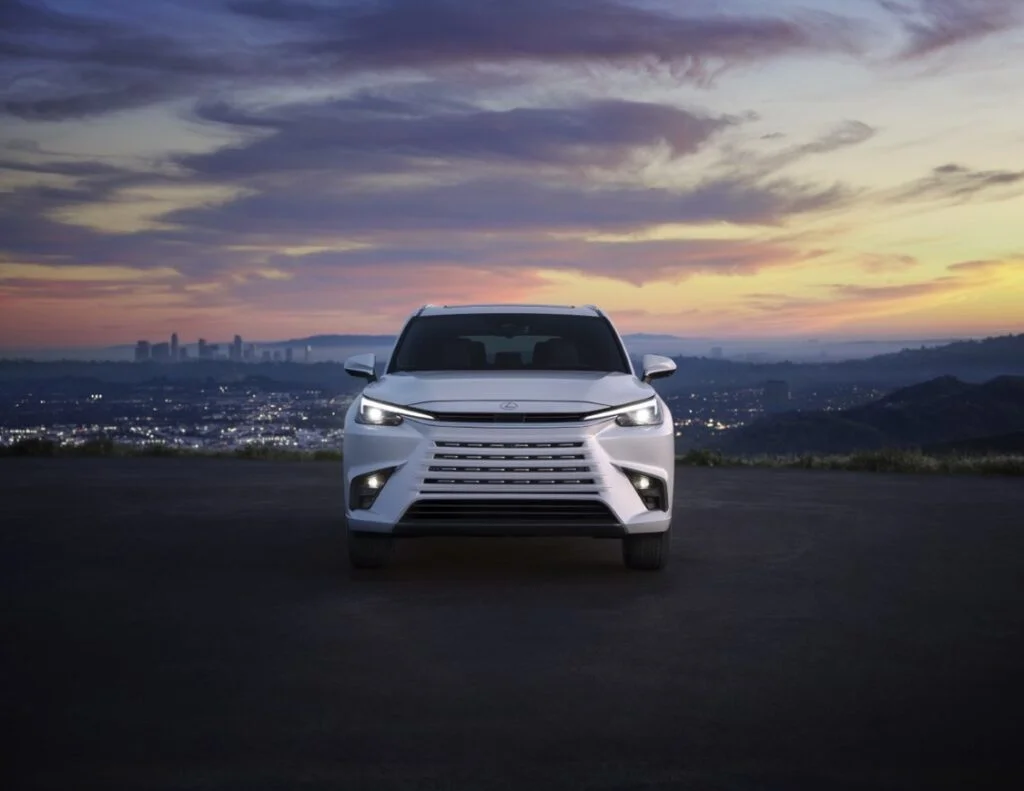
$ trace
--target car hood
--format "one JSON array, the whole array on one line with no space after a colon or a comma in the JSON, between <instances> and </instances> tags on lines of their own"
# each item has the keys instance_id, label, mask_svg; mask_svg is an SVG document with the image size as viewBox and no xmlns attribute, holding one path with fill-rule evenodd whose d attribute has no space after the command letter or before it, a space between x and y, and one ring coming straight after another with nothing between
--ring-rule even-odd
<instances>
[{"instance_id":1,"label":"car hood","mask_svg":"<svg viewBox=\"0 0 1024 791\"><path fill-rule=\"evenodd\" d=\"M618 406L651 397L655 392L652 387L625 373L567 372L523 372L514 373L494 372L392 373L367 386L363 392L366 396L394 404L440 411L486 411L508 402L516 402L523 411L560 411Z\"/></svg>"}]
</instances>

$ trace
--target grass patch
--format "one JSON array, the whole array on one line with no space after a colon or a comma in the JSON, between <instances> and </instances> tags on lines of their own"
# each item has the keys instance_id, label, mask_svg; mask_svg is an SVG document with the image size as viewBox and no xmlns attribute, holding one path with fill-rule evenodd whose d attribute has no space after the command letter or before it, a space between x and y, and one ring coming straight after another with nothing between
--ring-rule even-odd
<instances>
[{"instance_id":1,"label":"grass patch","mask_svg":"<svg viewBox=\"0 0 1024 791\"><path fill-rule=\"evenodd\" d=\"M158 443L146 445L131 445L116 443L108 439L91 440L77 445L61 444L51 440L27 439L8 446L0 447L0 457L59 457L63 458L136 457L226 458L271 461L294 461L339 462L342 457L340 450L295 450L272 445L253 444L233 450L211 450L184 448Z\"/></svg>"},{"instance_id":2,"label":"grass patch","mask_svg":"<svg viewBox=\"0 0 1024 791\"><path fill-rule=\"evenodd\" d=\"M829 470L886 473L1003 475L1010 476L1024 476L1024 455L932 455L913 450L895 449L831 455L798 454L775 456L728 456L714 450L694 449L677 457L677 465L691 467L709 467ZM163 457L239 459L263 461L341 462L341 450L294 450L272 445L251 444L239 449L222 451L182 448L161 444L139 446L119 444L107 439L92 440L79 445L60 444L54 441L33 438L0 448L0 457Z\"/></svg>"},{"instance_id":3,"label":"grass patch","mask_svg":"<svg viewBox=\"0 0 1024 791\"><path fill-rule=\"evenodd\" d=\"M741 467L785 469L829 470L886 473L1007 475L1024 477L1024 456L1001 454L968 456L960 455L929 455L916 450L894 449L844 454L811 454L739 456L727 456L717 451L705 450L692 450L678 457L676 462L682 466L703 467Z\"/></svg>"}]
</instances>

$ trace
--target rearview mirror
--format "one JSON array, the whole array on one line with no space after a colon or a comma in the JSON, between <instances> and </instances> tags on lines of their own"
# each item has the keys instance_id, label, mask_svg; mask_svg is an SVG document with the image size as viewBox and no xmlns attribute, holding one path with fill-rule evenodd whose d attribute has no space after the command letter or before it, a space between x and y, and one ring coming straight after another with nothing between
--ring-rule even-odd
<instances>
[{"instance_id":1,"label":"rearview mirror","mask_svg":"<svg viewBox=\"0 0 1024 791\"><path fill-rule=\"evenodd\" d=\"M377 380L376 373L376 361L374 353L366 353L357 355L350 357L345 361L344 366L345 371L351 376L365 379L372 383Z\"/></svg>"},{"instance_id":2,"label":"rearview mirror","mask_svg":"<svg viewBox=\"0 0 1024 791\"><path fill-rule=\"evenodd\" d=\"M654 380L671 376L676 370L676 364L672 359L661 355L648 354L643 356L642 360L643 374L643 382L648 383Z\"/></svg>"}]
</instances>

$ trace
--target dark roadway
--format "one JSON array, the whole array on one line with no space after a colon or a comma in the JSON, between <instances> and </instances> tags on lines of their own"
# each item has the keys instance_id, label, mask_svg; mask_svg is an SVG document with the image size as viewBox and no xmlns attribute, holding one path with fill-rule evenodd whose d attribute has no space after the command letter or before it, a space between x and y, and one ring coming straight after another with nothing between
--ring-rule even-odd
<instances>
[{"instance_id":1,"label":"dark roadway","mask_svg":"<svg viewBox=\"0 0 1024 791\"><path fill-rule=\"evenodd\" d=\"M471 539L404 542L386 573L348 571L341 532L339 470L335 464L158 459L60 460L1 462L3 631L3 788L260 789L706 789L1015 788L1023 773L1021 694L1024 682L1024 485L1018 480L803 472L679 469L674 560L663 574L625 571L616 541Z\"/></svg>"}]
</instances>

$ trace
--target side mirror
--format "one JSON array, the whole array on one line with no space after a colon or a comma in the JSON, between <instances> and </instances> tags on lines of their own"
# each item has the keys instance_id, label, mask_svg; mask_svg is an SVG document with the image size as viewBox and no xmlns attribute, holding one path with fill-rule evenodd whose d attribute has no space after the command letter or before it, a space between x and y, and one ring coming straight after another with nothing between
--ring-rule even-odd
<instances>
[{"instance_id":1,"label":"side mirror","mask_svg":"<svg viewBox=\"0 0 1024 791\"><path fill-rule=\"evenodd\" d=\"M672 359L661 355L648 354L643 356L642 360L643 374L643 382L648 383L654 380L669 377L676 371L676 364Z\"/></svg>"},{"instance_id":2,"label":"side mirror","mask_svg":"<svg viewBox=\"0 0 1024 791\"><path fill-rule=\"evenodd\" d=\"M350 357L345 361L344 366L345 371L351 376L365 379L372 383L377 380L375 367L376 361L374 353L367 353Z\"/></svg>"}]
</instances>

